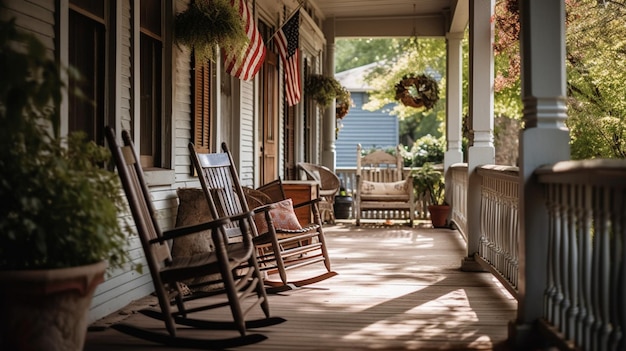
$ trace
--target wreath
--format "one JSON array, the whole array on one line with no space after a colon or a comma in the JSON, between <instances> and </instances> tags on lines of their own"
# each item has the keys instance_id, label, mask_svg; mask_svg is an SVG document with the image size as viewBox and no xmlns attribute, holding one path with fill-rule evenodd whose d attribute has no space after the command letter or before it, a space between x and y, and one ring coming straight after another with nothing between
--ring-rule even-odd
<instances>
[{"instance_id":1,"label":"wreath","mask_svg":"<svg viewBox=\"0 0 626 351\"><path fill-rule=\"evenodd\" d=\"M400 101L403 105L418 108L432 109L435 104L439 99L438 88L437 82L431 77L424 74L418 75L405 75L395 86L396 93L395 95L395 99Z\"/></svg>"}]
</instances>

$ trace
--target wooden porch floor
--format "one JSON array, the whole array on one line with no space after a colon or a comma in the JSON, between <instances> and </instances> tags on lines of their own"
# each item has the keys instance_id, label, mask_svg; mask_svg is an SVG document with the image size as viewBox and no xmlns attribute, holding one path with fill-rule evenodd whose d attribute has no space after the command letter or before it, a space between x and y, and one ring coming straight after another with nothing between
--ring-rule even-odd
<instances>
[{"instance_id":1,"label":"wooden porch floor","mask_svg":"<svg viewBox=\"0 0 626 351\"><path fill-rule=\"evenodd\" d=\"M334 270L338 272L337 276L310 286L270 296L271 315L286 318L284 323L250 331L267 336L267 340L235 349L242 350L478 350L504 349L508 321L514 320L517 303L488 273L468 273L459 271L460 262L465 253L465 244L458 232L453 230L419 227L412 229L401 225L363 224L360 228L345 222L325 228ZM84 351L155 349L166 350L170 348L128 336L110 328L88 332ZM164 331L164 324L139 314L124 315L129 311L153 301L150 297L93 325L104 326L113 321L125 318L124 322ZM234 337L238 335L235 331L213 331L181 330L181 336L216 338ZM258 308L251 317L261 318L262 314ZM225 319L229 316L228 311L224 311Z\"/></svg>"}]
</instances>

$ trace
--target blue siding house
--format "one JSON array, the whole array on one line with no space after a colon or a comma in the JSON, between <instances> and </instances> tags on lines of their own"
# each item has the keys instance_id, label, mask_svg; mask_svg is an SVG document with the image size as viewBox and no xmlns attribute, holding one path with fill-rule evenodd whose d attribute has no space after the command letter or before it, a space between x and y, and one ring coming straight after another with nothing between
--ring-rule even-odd
<instances>
[{"instance_id":1,"label":"blue siding house","mask_svg":"<svg viewBox=\"0 0 626 351\"><path fill-rule=\"evenodd\" d=\"M361 144L364 149L374 148L394 148L399 142L399 123L397 117L389 114L390 107L374 111L363 110L362 106L368 101L369 92L373 89L364 82L363 77L378 63L374 63L335 74L335 78L350 92L354 104L344 118L337 121L342 127L338 133L336 143L336 168L356 167L356 152L357 144Z\"/></svg>"}]
</instances>

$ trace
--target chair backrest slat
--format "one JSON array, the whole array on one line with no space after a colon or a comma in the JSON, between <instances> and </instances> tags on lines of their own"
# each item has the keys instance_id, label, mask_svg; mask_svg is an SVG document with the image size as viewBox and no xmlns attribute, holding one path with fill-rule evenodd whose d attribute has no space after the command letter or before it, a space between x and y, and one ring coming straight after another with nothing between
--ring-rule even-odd
<instances>
[{"instance_id":1,"label":"chair backrest slat","mask_svg":"<svg viewBox=\"0 0 626 351\"><path fill-rule=\"evenodd\" d=\"M113 156L128 202L147 261L154 279L155 279L154 272L158 272L159 268L171 260L170 250L167 242L160 244L151 244L150 241L162 236L160 229L156 220L156 212L152 204L150 197L150 193L146 185L144 175L131 139L127 131L122 131L122 137L124 141L124 146L118 146L115 134L111 128L107 128L106 132L107 140Z\"/></svg>"},{"instance_id":2,"label":"chair backrest slat","mask_svg":"<svg viewBox=\"0 0 626 351\"><path fill-rule=\"evenodd\" d=\"M400 151L400 146L396 146L396 155L392 155L384 150L377 150L365 156L361 156L362 148L360 144L357 147L357 163L356 174L360 176L364 180L379 182L394 182L403 180L403 159Z\"/></svg>"},{"instance_id":3,"label":"chair backrest slat","mask_svg":"<svg viewBox=\"0 0 626 351\"><path fill-rule=\"evenodd\" d=\"M200 182L205 194L210 194L207 198L211 215L215 218L237 215L249 211L244 195L240 186L238 176L231 156L225 144L222 145L223 152L219 153L205 153L203 154L195 152L194 145L190 142L189 147L192 154L192 160L196 169L201 169ZM231 222L225 225L226 228L232 228L238 226L238 223Z\"/></svg>"}]
</instances>

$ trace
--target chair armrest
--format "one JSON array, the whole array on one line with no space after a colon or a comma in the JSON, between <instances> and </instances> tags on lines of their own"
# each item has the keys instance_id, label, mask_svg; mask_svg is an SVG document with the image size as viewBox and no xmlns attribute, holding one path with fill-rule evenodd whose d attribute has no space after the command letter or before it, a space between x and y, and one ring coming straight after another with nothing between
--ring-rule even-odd
<instances>
[{"instance_id":1,"label":"chair armrest","mask_svg":"<svg viewBox=\"0 0 626 351\"><path fill-rule=\"evenodd\" d=\"M192 234L197 233L201 231L214 229L224 225L231 221L227 218L221 218L207 222L178 227L167 230L163 232L161 237L149 240L149 244L160 243L165 241Z\"/></svg>"},{"instance_id":2,"label":"chair armrest","mask_svg":"<svg viewBox=\"0 0 626 351\"><path fill-rule=\"evenodd\" d=\"M297 204L293 204L293 208L295 209L300 207L309 206L310 206L321 201L321 198L317 198L301 202Z\"/></svg>"},{"instance_id":3,"label":"chair armrest","mask_svg":"<svg viewBox=\"0 0 626 351\"><path fill-rule=\"evenodd\" d=\"M253 208L253 213L256 214L264 212L268 212L274 207L274 203L270 203L272 204L268 204L257 207L254 210Z\"/></svg>"},{"instance_id":4,"label":"chair armrest","mask_svg":"<svg viewBox=\"0 0 626 351\"><path fill-rule=\"evenodd\" d=\"M149 243L153 244L156 243L161 243L169 240L188 235L197 233L206 230L211 230L219 227L231 222L234 222L252 216L253 212L251 211L227 217L224 217L202 223L184 226L174 228L164 231L161 237L150 240Z\"/></svg>"}]
</instances>

